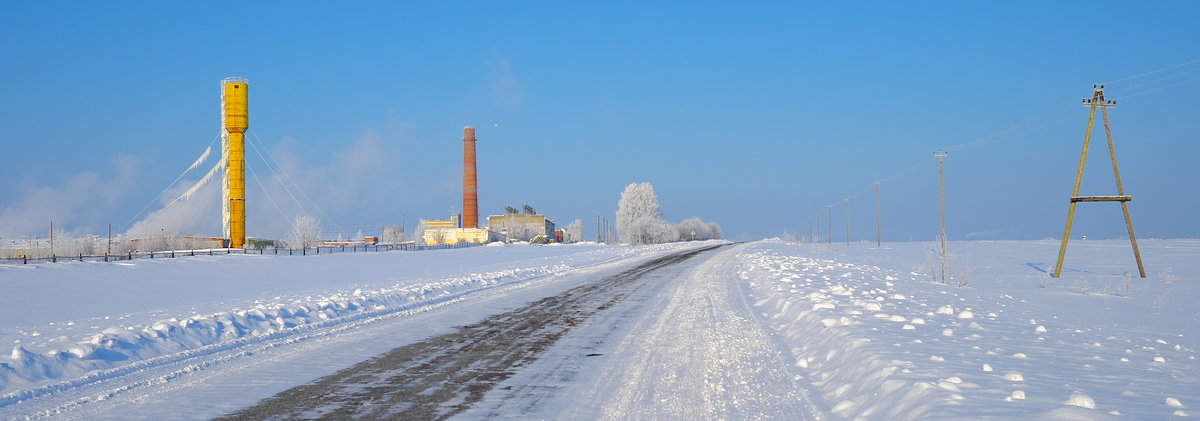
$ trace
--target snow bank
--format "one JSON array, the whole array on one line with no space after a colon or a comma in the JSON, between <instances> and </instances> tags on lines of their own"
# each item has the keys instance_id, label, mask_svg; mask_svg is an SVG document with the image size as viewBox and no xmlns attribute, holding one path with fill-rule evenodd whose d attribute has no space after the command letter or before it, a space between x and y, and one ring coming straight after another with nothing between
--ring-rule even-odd
<instances>
[{"instance_id":1,"label":"snow bank","mask_svg":"<svg viewBox=\"0 0 1200 421\"><path fill-rule=\"evenodd\" d=\"M1163 271L1169 266L1174 273L1139 281L1127 297L1077 292L1068 287L1081 281L1065 277L1044 289L1034 258L1042 253L1039 242L957 244L959 251L987 264L974 271L970 288L931 283L929 274L921 271L927 243L890 244L887 250L864 245L845 250L769 241L750 246L739 255L738 276L748 286L754 303L791 352L795 363L835 415L849 419L1107 419L1119 416L1135 419L1159 419L1178 414L1177 396L1200 396L1200 364L1197 360L1200 290L1194 279L1200 272L1200 242L1154 240L1143 245L1143 253ZM1077 246L1071 250L1076 262L1101 262L1100 267L1124 260L1104 254L1130 252L1105 243L1095 249ZM1089 273L1076 272L1095 285L1121 275L1092 268ZM1169 290L1172 305L1154 304ZM1179 275L1194 280L1180 283Z\"/></svg>"},{"instance_id":2,"label":"snow bank","mask_svg":"<svg viewBox=\"0 0 1200 421\"><path fill-rule=\"evenodd\" d=\"M177 361L249 344L292 336L318 329L428 306L465 300L472 294L501 286L513 286L580 268L640 255L651 255L693 245L670 244L640 247L513 247L499 257L520 259L498 264L481 256L490 253L481 248L441 252L361 254L350 261L333 254L323 265L335 265L334 270L366 272L359 265L375 264L393 269L392 279L429 271L441 262L458 267L461 275L428 279L419 276L376 288L359 287L356 279L326 280L327 292L269 299L254 299L253 280L239 279L245 285L232 293L249 296L242 306L220 308L228 300L206 305L219 311L204 313L190 311L145 323L112 326L87 333L82 340L64 344L65 337L39 341L40 332L68 324L77 329L75 322L51 322L39 327L0 326L0 330L23 332L7 357L0 356L0 394L0 407L31 397L135 371L148 366ZM118 266L82 263L71 267L20 268L35 279L24 285L35 291L22 291L54 302L53 289L64 283L88 282L88 278L70 278L97 269L112 270ZM322 278L322 274L304 272L321 257L271 256L252 260L248 267L281 271L278 275L295 279ZM207 264L186 266L194 279L215 279L228 269L231 259L208 259ZM126 320L130 310L114 299L107 308L103 302L87 302L88 307L102 310L89 320ZM383 263L398 257L407 258L422 254L426 263L397 270ZM469 273L477 266L463 267L462 260L473 259L479 266L504 267L483 273ZM136 268L121 275L127 283L154 272ZM4 308L4 312L19 313L41 303ZM64 311L75 304L70 298L51 303ZM42 344L46 348L33 350L21 341ZM153 291L135 291L150 295L149 302L159 297ZM181 258L175 262L175 269L183 268L187 261ZM119 278L109 287L120 291ZM197 287L188 281L178 287Z\"/></svg>"}]
</instances>

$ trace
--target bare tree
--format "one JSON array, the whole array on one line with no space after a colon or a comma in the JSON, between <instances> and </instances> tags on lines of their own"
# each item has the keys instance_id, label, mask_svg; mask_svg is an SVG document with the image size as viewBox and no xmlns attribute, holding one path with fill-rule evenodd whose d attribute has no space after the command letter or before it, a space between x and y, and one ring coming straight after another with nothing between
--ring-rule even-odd
<instances>
[{"instance_id":1,"label":"bare tree","mask_svg":"<svg viewBox=\"0 0 1200 421\"><path fill-rule=\"evenodd\" d=\"M447 232L443 229L433 229L430 233L431 239L434 245L439 245L447 243Z\"/></svg>"}]
</instances>

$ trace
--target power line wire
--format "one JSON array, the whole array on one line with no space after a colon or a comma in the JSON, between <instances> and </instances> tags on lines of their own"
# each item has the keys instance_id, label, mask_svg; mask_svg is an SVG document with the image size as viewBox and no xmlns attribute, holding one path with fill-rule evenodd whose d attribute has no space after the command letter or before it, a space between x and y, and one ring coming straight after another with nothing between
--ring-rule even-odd
<instances>
[{"instance_id":1,"label":"power line wire","mask_svg":"<svg viewBox=\"0 0 1200 421\"><path fill-rule=\"evenodd\" d=\"M308 196L305 192L286 171L286 170L275 161L269 150L266 150L266 156L274 162L276 167L296 188L300 193L307 200L330 222L340 230L345 231L342 227L322 209L322 207ZM254 131L250 131L257 142L261 143L261 140ZM263 149L266 149L264 144Z\"/></svg>"}]
</instances>

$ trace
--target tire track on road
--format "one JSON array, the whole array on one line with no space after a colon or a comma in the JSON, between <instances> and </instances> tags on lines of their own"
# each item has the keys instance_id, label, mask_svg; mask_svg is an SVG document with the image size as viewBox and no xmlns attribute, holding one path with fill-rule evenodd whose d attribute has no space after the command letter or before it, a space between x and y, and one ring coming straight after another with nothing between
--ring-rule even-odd
<instances>
[{"instance_id":1,"label":"tire track on road","mask_svg":"<svg viewBox=\"0 0 1200 421\"><path fill-rule=\"evenodd\" d=\"M469 408L497 384L510 377L521 367L535 360L548 348L579 323L623 300L654 278L645 275L691 258L718 245L674 254L652 260L627 270L572 289L559 295L541 299L525 306L423 341L400 347L307 385L295 387L250 407L221 418L231 420L287 419L445 419Z\"/></svg>"}]
</instances>

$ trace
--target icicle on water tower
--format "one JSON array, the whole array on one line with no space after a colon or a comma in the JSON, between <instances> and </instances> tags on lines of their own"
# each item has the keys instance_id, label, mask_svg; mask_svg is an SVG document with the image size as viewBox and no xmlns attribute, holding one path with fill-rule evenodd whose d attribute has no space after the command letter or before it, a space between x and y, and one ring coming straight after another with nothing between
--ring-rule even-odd
<instances>
[{"instance_id":1,"label":"icicle on water tower","mask_svg":"<svg viewBox=\"0 0 1200 421\"><path fill-rule=\"evenodd\" d=\"M229 248L243 248L245 243L245 224L246 220L245 203L245 142L244 135L248 127L248 79L240 77L230 77L222 80L222 118L223 156L226 160L226 176L223 192L223 216L224 236L229 239Z\"/></svg>"}]
</instances>

